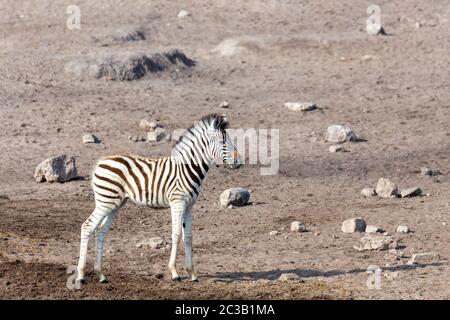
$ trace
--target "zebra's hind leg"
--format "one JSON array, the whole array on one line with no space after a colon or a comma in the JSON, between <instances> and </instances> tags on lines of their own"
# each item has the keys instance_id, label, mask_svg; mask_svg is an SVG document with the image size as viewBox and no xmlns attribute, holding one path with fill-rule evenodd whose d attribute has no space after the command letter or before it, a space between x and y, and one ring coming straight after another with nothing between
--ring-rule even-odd
<instances>
[{"instance_id":1,"label":"zebra's hind leg","mask_svg":"<svg viewBox=\"0 0 450 320\"><path fill-rule=\"evenodd\" d=\"M96 247L95 256L94 270L99 278L99 282L106 283L106 278L102 271L102 263L103 253L104 241L105 237L111 226L113 219L117 212L117 208L113 211L104 218L102 222L95 231L95 249Z\"/></svg>"},{"instance_id":2,"label":"zebra's hind leg","mask_svg":"<svg viewBox=\"0 0 450 320\"><path fill-rule=\"evenodd\" d=\"M182 222L183 230L182 228L183 240L185 248L186 268L189 275L191 281L198 281L198 280L195 274L192 257L192 237L193 239L192 230L192 215L191 210L187 210L183 216Z\"/></svg>"},{"instance_id":3,"label":"zebra's hind leg","mask_svg":"<svg viewBox=\"0 0 450 320\"><path fill-rule=\"evenodd\" d=\"M96 229L99 225L115 208L109 208L96 205L96 207L88 219L82 224L81 229L80 252L79 257L79 261L77 269L78 274L76 280L81 282L84 281L87 254L88 244L90 238Z\"/></svg>"}]
</instances>

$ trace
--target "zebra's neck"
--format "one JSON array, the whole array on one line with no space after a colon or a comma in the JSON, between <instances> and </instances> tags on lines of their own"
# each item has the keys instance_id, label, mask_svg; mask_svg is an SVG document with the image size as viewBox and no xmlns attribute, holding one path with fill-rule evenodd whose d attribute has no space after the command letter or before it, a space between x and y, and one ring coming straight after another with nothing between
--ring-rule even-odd
<instances>
[{"instance_id":1,"label":"zebra's neck","mask_svg":"<svg viewBox=\"0 0 450 320\"><path fill-rule=\"evenodd\" d=\"M187 129L185 134L180 139L178 143L172 148L172 157L177 159L182 163L191 166L200 176L203 179L208 171L210 166L215 162L210 152L209 145L209 139L206 133L207 125L201 122Z\"/></svg>"}]
</instances>

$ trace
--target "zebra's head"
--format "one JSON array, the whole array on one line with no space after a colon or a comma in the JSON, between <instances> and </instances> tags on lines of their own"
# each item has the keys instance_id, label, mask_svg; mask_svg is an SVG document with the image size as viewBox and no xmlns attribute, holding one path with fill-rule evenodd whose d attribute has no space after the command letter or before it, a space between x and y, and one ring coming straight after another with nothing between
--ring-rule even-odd
<instances>
[{"instance_id":1,"label":"zebra's head","mask_svg":"<svg viewBox=\"0 0 450 320\"><path fill-rule=\"evenodd\" d=\"M207 134L209 138L209 147L211 154L215 161L219 164L221 163L226 164L235 169L239 168L241 164L240 161L240 157L234 145L232 140L226 130L228 126L228 122L226 116L223 114L213 114L206 117L207 121L209 125L208 127Z\"/></svg>"}]
</instances>

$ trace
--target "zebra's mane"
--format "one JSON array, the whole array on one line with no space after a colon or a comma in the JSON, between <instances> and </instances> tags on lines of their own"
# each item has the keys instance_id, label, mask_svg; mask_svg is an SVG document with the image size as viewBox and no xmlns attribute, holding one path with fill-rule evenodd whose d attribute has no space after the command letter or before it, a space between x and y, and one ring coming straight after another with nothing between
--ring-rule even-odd
<instances>
[{"instance_id":1,"label":"zebra's mane","mask_svg":"<svg viewBox=\"0 0 450 320\"><path fill-rule=\"evenodd\" d=\"M210 125L210 124L214 123L216 129L224 130L228 128L229 123L224 114L212 113L202 117L201 119L192 125L188 128L187 128L185 133L179 137L178 141L174 144L172 148L174 149L189 133L192 129L202 123L206 125Z\"/></svg>"}]
</instances>

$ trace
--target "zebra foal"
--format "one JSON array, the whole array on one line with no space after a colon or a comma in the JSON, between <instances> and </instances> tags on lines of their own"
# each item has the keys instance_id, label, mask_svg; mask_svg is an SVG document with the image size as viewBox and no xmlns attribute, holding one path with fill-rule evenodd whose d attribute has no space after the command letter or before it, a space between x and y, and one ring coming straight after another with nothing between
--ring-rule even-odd
<instances>
[{"instance_id":1,"label":"zebra foal","mask_svg":"<svg viewBox=\"0 0 450 320\"><path fill-rule=\"evenodd\" d=\"M227 164L237 168L239 164L239 156L229 136L225 130L228 124L225 114L212 114L204 117L189 128L173 148L170 157L155 159L125 155L112 156L104 158L98 162L92 177L92 183L95 199L95 208L91 215L82 225L77 280L83 282L85 269L88 244L89 238L95 233L95 256L94 271L99 277L101 282L107 282L102 270L102 257L104 240L113 220L120 208L128 198L139 206L166 208L170 206L172 222L172 247L168 267L174 280L180 280L175 265L179 240L182 236L185 248L186 265L190 280L196 281L192 258L192 208L199 194L201 182L206 176L210 166L216 162Z\"/></svg>"}]
</instances>

